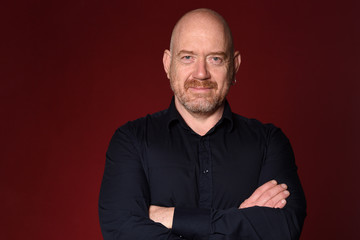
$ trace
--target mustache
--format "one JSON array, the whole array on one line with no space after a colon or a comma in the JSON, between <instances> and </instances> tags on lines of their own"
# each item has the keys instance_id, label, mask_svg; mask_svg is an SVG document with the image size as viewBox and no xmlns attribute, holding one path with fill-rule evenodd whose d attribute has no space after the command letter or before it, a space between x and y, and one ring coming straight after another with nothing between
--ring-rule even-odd
<instances>
[{"instance_id":1,"label":"mustache","mask_svg":"<svg viewBox=\"0 0 360 240\"><path fill-rule=\"evenodd\" d=\"M192 80L187 80L184 85L184 87L187 91L190 88L212 88L217 89L218 87L217 83L212 81L207 80L203 80L201 81L194 79L190 79Z\"/></svg>"}]
</instances>

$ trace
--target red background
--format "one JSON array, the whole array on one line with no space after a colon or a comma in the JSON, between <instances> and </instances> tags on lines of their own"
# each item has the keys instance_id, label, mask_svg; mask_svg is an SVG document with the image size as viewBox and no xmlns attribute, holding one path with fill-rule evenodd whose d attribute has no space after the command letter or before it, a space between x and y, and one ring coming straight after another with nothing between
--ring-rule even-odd
<instances>
[{"instance_id":1,"label":"red background","mask_svg":"<svg viewBox=\"0 0 360 240\"><path fill-rule=\"evenodd\" d=\"M261 1L156 1L70 1L59 1L36 0L2 3L0 18L1 30L1 84L0 89L1 133L0 170L1 208L0 239L102 239L98 221L97 202L108 142L116 128L128 121L164 109L169 105L172 94L162 66L162 52L168 46L172 28L178 18L187 11L199 7L211 8L224 15L233 31L235 47L241 51L243 61L237 76L238 83L231 89L228 99L234 112L266 122L271 122L282 128L292 142L308 204L308 214L301 239L359 239L359 159L358 155L359 141L360 66L359 39L359 1L291 1L287 0Z\"/></svg>"}]
</instances>

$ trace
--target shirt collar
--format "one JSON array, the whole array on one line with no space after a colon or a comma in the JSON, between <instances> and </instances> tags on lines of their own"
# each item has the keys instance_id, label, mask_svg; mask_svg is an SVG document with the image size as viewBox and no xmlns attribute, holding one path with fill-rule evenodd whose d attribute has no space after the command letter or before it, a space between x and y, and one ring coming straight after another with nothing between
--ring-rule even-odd
<instances>
[{"instance_id":1,"label":"shirt collar","mask_svg":"<svg viewBox=\"0 0 360 240\"><path fill-rule=\"evenodd\" d=\"M176 109L174 97L173 97L171 101L170 105L168 109L168 121L167 123L169 131L170 129L175 123L179 123L184 127L190 129L183 119L180 114ZM233 114L231 110L230 106L227 100L225 100L224 112L222 117L217 124L216 124L214 128L223 123L227 124L227 129L229 133L233 128Z\"/></svg>"}]
</instances>

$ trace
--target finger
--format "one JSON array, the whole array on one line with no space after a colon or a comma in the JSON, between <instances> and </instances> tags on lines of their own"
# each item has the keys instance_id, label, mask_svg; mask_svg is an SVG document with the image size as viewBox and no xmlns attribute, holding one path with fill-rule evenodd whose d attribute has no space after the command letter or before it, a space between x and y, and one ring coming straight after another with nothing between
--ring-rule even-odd
<instances>
[{"instance_id":1,"label":"finger","mask_svg":"<svg viewBox=\"0 0 360 240\"><path fill-rule=\"evenodd\" d=\"M285 200L290 194L291 193L287 190L283 190L285 191L282 191L276 195L272 198L267 201L264 205L265 207L269 207L273 208L277 206L277 205L281 205L282 200Z\"/></svg>"},{"instance_id":2,"label":"finger","mask_svg":"<svg viewBox=\"0 0 360 240\"><path fill-rule=\"evenodd\" d=\"M253 206L255 205L251 203L250 203L248 199L247 198L244 202L243 201L239 207L239 209L246 208Z\"/></svg>"},{"instance_id":3,"label":"finger","mask_svg":"<svg viewBox=\"0 0 360 240\"><path fill-rule=\"evenodd\" d=\"M275 208L280 208L280 209L284 207L285 207L285 206L287 202L285 199L283 199L277 203L274 207Z\"/></svg>"},{"instance_id":4,"label":"finger","mask_svg":"<svg viewBox=\"0 0 360 240\"><path fill-rule=\"evenodd\" d=\"M260 197L258 198L256 202L258 206L265 206L265 203L272 199L273 198L280 193L285 191L287 189L287 185L285 184L279 184L269 189L262 193Z\"/></svg>"},{"instance_id":5,"label":"finger","mask_svg":"<svg viewBox=\"0 0 360 240\"><path fill-rule=\"evenodd\" d=\"M263 193L277 185L277 184L276 180L272 180L264 184L257 188L254 192L247 200L249 202L253 202L257 201L257 200Z\"/></svg>"}]
</instances>

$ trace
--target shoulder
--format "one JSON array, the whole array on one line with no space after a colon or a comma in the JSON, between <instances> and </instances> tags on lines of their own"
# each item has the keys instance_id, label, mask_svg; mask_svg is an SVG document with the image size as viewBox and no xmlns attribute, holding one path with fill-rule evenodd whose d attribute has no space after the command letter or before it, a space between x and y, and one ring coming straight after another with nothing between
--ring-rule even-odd
<instances>
[{"instance_id":1,"label":"shoulder","mask_svg":"<svg viewBox=\"0 0 360 240\"><path fill-rule=\"evenodd\" d=\"M237 113L232 113L233 122L235 129L242 130L254 131L257 132L267 134L270 132L280 130L280 129L273 124L271 123L264 123L258 120L253 118L249 118L236 114Z\"/></svg>"},{"instance_id":2,"label":"shoulder","mask_svg":"<svg viewBox=\"0 0 360 240\"><path fill-rule=\"evenodd\" d=\"M256 119L246 117L233 113L233 119L234 131L236 131L240 134L245 134L250 135L259 139L261 139L268 145L275 142L280 143L278 142L288 143L289 140L280 128L271 123L264 123Z\"/></svg>"},{"instance_id":3,"label":"shoulder","mask_svg":"<svg viewBox=\"0 0 360 240\"><path fill-rule=\"evenodd\" d=\"M125 124L119 127L116 131L118 132L122 132L130 137L140 138L138 137L140 137L150 130L153 130L158 131L167 127L168 122L169 120L168 113L168 109L167 109L151 114L149 114L143 117L133 120L129 121Z\"/></svg>"}]
</instances>

